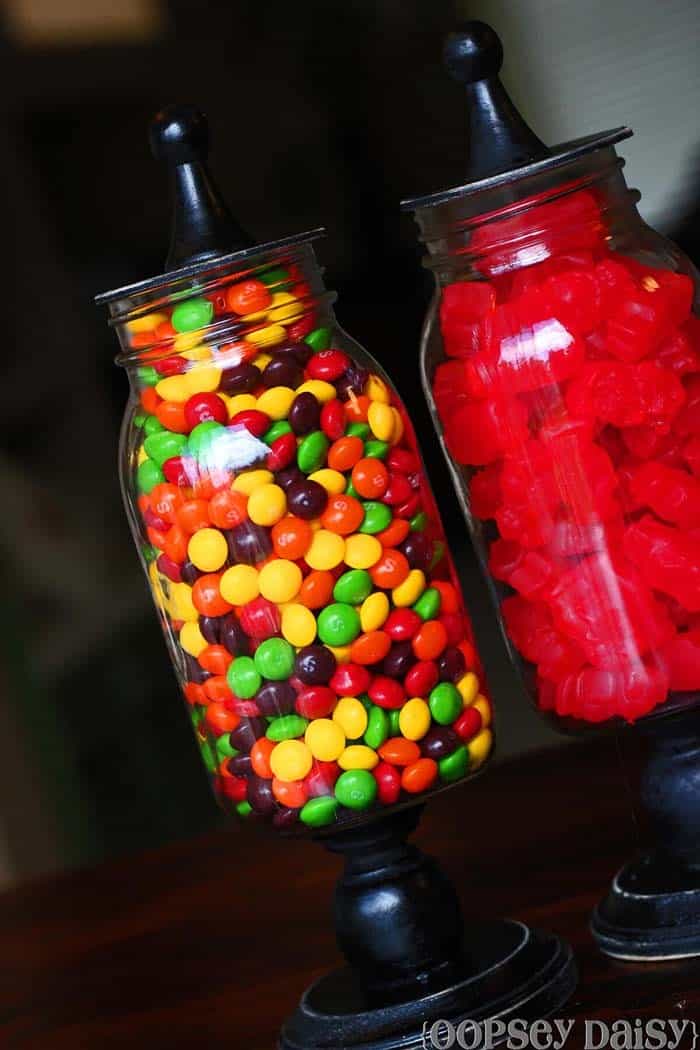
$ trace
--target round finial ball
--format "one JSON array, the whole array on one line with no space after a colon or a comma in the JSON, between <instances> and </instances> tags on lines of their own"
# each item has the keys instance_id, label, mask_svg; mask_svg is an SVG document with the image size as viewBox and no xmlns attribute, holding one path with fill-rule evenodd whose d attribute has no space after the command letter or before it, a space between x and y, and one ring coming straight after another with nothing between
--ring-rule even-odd
<instances>
[{"instance_id":1,"label":"round finial ball","mask_svg":"<svg viewBox=\"0 0 700 1050\"><path fill-rule=\"evenodd\" d=\"M453 78L465 84L474 83L498 75L503 61L503 46L497 34L488 24L476 20L463 23L446 37L443 49L443 58L445 66Z\"/></svg>"},{"instance_id":2,"label":"round finial ball","mask_svg":"<svg viewBox=\"0 0 700 1050\"><path fill-rule=\"evenodd\" d=\"M204 114L193 105L173 105L165 108L155 115L151 123L149 135L151 150L156 159L175 165L202 160L206 157L209 143L209 134L208 121Z\"/></svg>"}]
</instances>

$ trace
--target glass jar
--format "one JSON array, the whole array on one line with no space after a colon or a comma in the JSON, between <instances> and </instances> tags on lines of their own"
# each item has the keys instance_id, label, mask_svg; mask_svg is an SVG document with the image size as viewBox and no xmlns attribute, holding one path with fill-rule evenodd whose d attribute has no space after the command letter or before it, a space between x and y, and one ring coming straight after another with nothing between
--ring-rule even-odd
<instances>
[{"instance_id":1,"label":"glass jar","mask_svg":"<svg viewBox=\"0 0 700 1050\"><path fill-rule=\"evenodd\" d=\"M127 511L178 677L217 798L225 810L264 817L281 830L324 828L412 803L479 770L492 748L491 711L458 583L410 422L397 394L376 362L338 326L308 237L219 260L110 295L111 324L117 329L132 388L121 437L120 472Z\"/></svg>"},{"instance_id":2,"label":"glass jar","mask_svg":"<svg viewBox=\"0 0 700 1050\"><path fill-rule=\"evenodd\" d=\"M477 192L446 194L436 206L417 207L417 219L438 287L422 336L421 367L425 394L480 558L498 606L506 640L538 708L569 729L615 719L633 720L697 701L700 684L700 326L695 271L678 249L647 226L637 213L638 192L627 188L615 148L608 146L513 181L496 183Z\"/></svg>"}]
</instances>

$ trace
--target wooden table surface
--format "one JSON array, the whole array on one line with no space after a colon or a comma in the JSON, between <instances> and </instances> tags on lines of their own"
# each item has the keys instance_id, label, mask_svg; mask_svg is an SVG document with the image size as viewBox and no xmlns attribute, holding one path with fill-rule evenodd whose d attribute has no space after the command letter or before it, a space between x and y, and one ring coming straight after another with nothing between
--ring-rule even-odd
<instances>
[{"instance_id":1,"label":"wooden table surface","mask_svg":"<svg viewBox=\"0 0 700 1050\"><path fill-rule=\"evenodd\" d=\"M272 1050L278 1028L307 983L338 962L330 918L331 891L341 862L314 842L279 839L262 827L232 825L230 829L110 862L94 869L44 879L0 896L0 1047L57 1050L95 1050L107 1047ZM440 858L459 889L466 914L508 915L557 931L573 944L581 974L579 989L563 1015L578 1018L700 1018L700 962L636 965L607 960L596 951L587 929L589 912L617 867L635 847L635 832L627 786L612 739L604 738L496 765L489 773L434 800L425 813L415 841Z\"/></svg>"}]
</instances>

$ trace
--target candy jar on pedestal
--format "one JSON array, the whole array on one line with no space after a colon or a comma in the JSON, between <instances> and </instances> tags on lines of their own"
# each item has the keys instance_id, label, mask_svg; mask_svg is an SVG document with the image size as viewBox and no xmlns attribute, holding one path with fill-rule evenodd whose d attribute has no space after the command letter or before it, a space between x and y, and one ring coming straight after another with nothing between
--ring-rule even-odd
<instances>
[{"instance_id":1,"label":"candy jar on pedestal","mask_svg":"<svg viewBox=\"0 0 700 1050\"><path fill-rule=\"evenodd\" d=\"M465 185L403 203L414 210L437 290L422 333L421 366L424 389L456 489L501 618L508 648L538 709L566 732L636 723L654 742L640 793L655 826L656 847L622 869L593 919L593 932L604 951L622 958L661 958L700 953L700 757L694 725L700 692L700 327L696 271L678 249L646 225L635 208L640 195L627 187L615 145L632 133L623 127L548 149L526 125L498 80L503 48L491 27L473 21L446 38L445 65L466 90L471 135Z\"/></svg>"},{"instance_id":2,"label":"candy jar on pedestal","mask_svg":"<svg viewBox=\"0 0 700 1050\"><path fill-rule=\"evenodd\" d=\"M170 168L176 213L166 273L97 297L109 310L132 386L121 439L120 468L126 508L176 671L217 799L224 809L246 820L263 820L282 833L314 836L347 859L335 898L337 940L350 966L312 985L280 1038L283 1048L416 1045L407 1036L440 1017L488 1018L496 1008L534 1017L565 1002L575 979L569 948L556 938L508 921L464 925L454 889L434 861L406 842L428 797L478 773L492 750L492 713L456 575L407 412L380 366L338 326L312 247L319 230L256 246L229 215L206 167L207 129L203 115L185 106L158 115L151 131L153 151Z\"/></svg>"}]
</instances>

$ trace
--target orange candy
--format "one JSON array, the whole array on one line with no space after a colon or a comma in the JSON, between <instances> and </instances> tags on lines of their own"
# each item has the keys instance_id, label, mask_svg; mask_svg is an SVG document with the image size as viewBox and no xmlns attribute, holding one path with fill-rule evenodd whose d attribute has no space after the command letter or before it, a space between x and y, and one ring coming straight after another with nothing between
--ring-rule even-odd
<instances>
[{"instance_id":1,"label":"orange candy","mask_svg":"<svg viewBox=\"0 0 700 1050\"><path fill-rule=\"evenodd\" d=\"M225 675L216 675L208 679L204 684L204 691L208 702L222 703L231 700L233 696L232 692L227 682Z\"/></svg>"},{"instance_id":2,"label":"orange candy","mask_svg":"<svg viewBox=\"0 0 700 1050\"><path fill-rule=\"evenodd\" d=\"M364 516L364 510L360 502L352 496L343 494L330 496L320 520L323 528L341 535L348 535L357 531L362 523Z\"/></svg>"},{"instance_id":3,"label":"orange candy","mask_svg":"<svg viewBox=\"0 0 700 1050\"><path fill-rule=\"evenodd\" d=\"M154 387L146 387L141 391L140 398L141 404L144 410L150 414L155 414L161 399L156 392Z\"/></svg>"},{"instance_id":4,"label":"orange candy","mask_svg":"<svg viewBox=\"0 0 700 1050\"><path fill-rule=\"evenodd\" d=\"M389 548L384 551L381 558L368 570L375 586L381 589L392 589L400 585L407 577L410 571L409 561L401 551Z\"/></svg>"},{"instance_id":5,"label":"orange candy","mask_svg":"<svg viewBox=\"0 0 700 1050\"><path fill-rule=\"evenodd\" d=\"M364 457L359 460L352 469L352 484L359 495L366 499L377 499L382 496L388 487L389 475L386 467L382 461L374 457Z\"/></svg>"},{"instance_id":6,"label":"orange candy","mask_svg":"<svg viewBox=\"0 0 700 1050\"><path fill-rule=\"evenodd\" d=\"M198 661L201 667L205 670L216 676L225 675L229 665L232 661L232 656L224 646L216 644L210 644L199 654Z\"/></svg>"},{"instance_id":7,"label":"orange candy","mask_svg":"<svg viewBox=\"0 0 700 1050\"><path fill-rule=\"evenodd\" d=\"M406 538L410 531L410 524L408 520L399 517L395 517L388 527L384 530L376 535L383 547L395 548L399 546Z\"/></svg>"},{"instance_id":8,"label":"orange candy","mask_svg":"<svg viewBox=\"0 0 700 1050\"><path fill-rule=\"evenodd\" d=\"M222 703L212 702L207 708L205 719L208 726L218 735L228 732L232 732L240 722L240 717L233 711L229 709Z\"/></svg>"},{"instance_id":9,"label":"orange candy","mask_svg":"<svg viewBox=\"0 0 700 1050\"><path fill-rule=\"evenodd\" d=\"M209 699L202 685L190 681L185 684L183 691L185 697L188 703L193 706L198 705L205 706L209 704Z\"/></svg>"},{"instance_id":10,"label":"orange candy","mask_svg":"<svg viewBox=\"0 0 700 1050\"><path fill-rule=\"evenodd\" d=\"M401 787L409 793L420 793L432 786L438 775L438 765L432 758L421 758L405 768L401 777Z\"/></svg>"},{"instance_id":11,"label":"orange candy","mask_svg":"<svg viewBox=\"0 0 700 1050\"><path fill-rule=\"evenodd\" d=\"M385 761L395 766L409 766L417 762L421 756L420 746L415 742L402 737L394 737L387 740L379 747L378 752L381 758Z\"/></svg>"},{"instance_id":12,"label":"orange candy","mask_svg":"<svg viewBox=\"0 0 700 1050\"><path fill-rule=\"evenodd\" d=\"M175 563L180 564L184 562L187 555L188 535L178 524L174 524L169 530L165 537L165 541L163 549L165 554Z\"/></svg>"},{"instance_id":13,"label":"orange candy","mask_svg":"<svg viewBox=\"0 0 700 1050\"><path fill-rule=\"evenodd\" d=\"M166 483L155 485L150 494L152 511L159 517L171 524L175 524L177 508L185 501L181 491L176 485Z\"/></svg>"},{"instance_id":14,"label":"orange candy","mask_svg":"<svg viewBox=\"0 0 700 1050\"><path fill-rule=\"evenodd\" d=\"M212 499L218 491L229 489L233 479L230 473L224 470L219 469L215 469L209 472L198 474L192 483L192 492L194 497L208 501Z\"/></svg>"},{"instance_id":15,"label":"orange candy","mask_svg":"<svg viewBox=\"0 0 700 1050\"><path fill-rule=\"evenodd\" d=\"M418 660L427 661L436 660L446 647L448 640L446 628L438 619L424 622L412 640L413 651Z\"/></svg>"},{"instance_id":16,"label":"orange candy","mask_svg":"<svg viewBox=\"0 0 700 1050\"><path fill-rule=\"evenodd\" d=\"M145 530L150 544L162 551L164 549L167 533L150 526Z\"/></svg>"},{"instance_id":17,"label":"orange candy","mask_svg":"<svg viewBox=\"0 0 700 1050\"><path fill-rule=\"evenodd\" d=\"M366 422L367 420L370 403L369 397L365 395L356 396L351 393L349 398L345 405L346 418L351 422Z\"/></svg>"},{"instance_id":18,"label":"orange candy","mask_svg":"<svg viewBox=\"0 0 700 1050\"><path fill-rule=\"evenodd\" d=\"M327 456L327 464L329 468L342 472L350 471L358 461L362 458L364 450L364 443L359 436L344 436L335 441L329 448Z\"/></svg>"},{"instance_id":19,"label":"orange candy","mask_svg":"<svg viewBox=\"0 0 700 1050\"><path fill-rule=\"evenodd\" d=\"M466 665L468 670L476 668L478 665L477 655L473 644L466 639L459 643L458 647L464 656Z\"/></svg>"},{"instance_id":20,"label":"orange candy","mask_svg":"<svg viewBox=\"0 0 700 1050\"><path fill-rule=\"evenodd\" d=\"M229 309L238 314L243 315L267 309L272 300L271 294L264 283L256 279L249 279L238 282L227 289L226 294L226 301Z\"/></svg>"},{"instance_id":21,"label":"orange candy","mask_svg":"<svg viewBox=\"0 0 700 1050\"><path fill-rule=\"evenodd\" d=\"M250 753L252 767L254 772L260 777L266 779L271 779L273 775L270 765L270 756L276 744L265 737L257 739L253 746Z\"/></svg>"},{"instance_id":22,"label":"orange candy","mask_svg":"<svg viewBox=\"0 0 700 1050\"><path fill-rule=\"evenodd\" d=\"M456 588L450 582L438 580L432 580L430 586L439 591L441 596L440 612L444 613L457 613L461 612L460 603Z\"/></svg>"},{"instance_id":23,"label":"orange candy","mask_svg":"<svg viewBox=\"0 0 700 1050\"><path fill-rule=\"evenodd\" d=\"M169 401L163 401L156 407L156 416L160 423L169 431L184 434L189 432L190 428L185 418L184 403L173 402Z\"/></svg>"},{"instance_id":24,"label":"orange candy","mask_svg":"<svg viewBox=\"0 0 700 1050\"><path fill-rule=\"evenodd\" d=\"M391 647L391 639L384 631L378 630L365 633L356 638L351 647L351 662L362 665L371 665L383 659L388 653Z\"/></svg>"},{"instance_id":25,"label":"orange candy","mask_svg":"<svg viewBox=\"0 0 700 1050\"><path fill-rule=\"evenodd\" d=\"M201 499L193 499L185 501L178 509L176 517L177 523L183 531L191 535L197 531L210 525L209 509L207 500Z\"/></svg>"},{"instance_id":26,"label":"orange candy","mask_svg":"<svg viewBox=\"0 0 700 1050\"><path fill-rule=\"evenodd\" d=\"M277 777L273 777L272 784L272 791L276 798L282 805L292 808L301 808L308 801L309 795L308 787L303 781L289 782L281 780Z\"/></svg>"},{"instance_id":27,"label":"orange candy","mask_svg":"<svg viewBox=\"0 0 700 1050\"><path fill-rule=\"evenodd\" d=\"M332 573L326 570L314 570L307 575L303 582L295 600L310 609L319 609L331 603L335 579Z\"/></svg>"},{"instance_id":28,"label":"orange candy","mask_svg":"<svg viewBox=\"0 0 700 1050\"><path fill-rule=\"evenodd\" d=\"M217 573L210 573L202 576L197 579L192 588L192 602L199 613L205 616L221 616L231 611L233 607L220 594L219 585L221 574Z\"/></svg>"},{"instance_id":29,"label":"orange candy","mask_svg":"<svg viewBox=\"0 0 700 1050\"><path fill-rule=\"evenodd\" d=\"M311 544L313 536L313 531L308 521L288 514L274 525L271 532L274 553L280 558L294 561L304 557Z\"/></svg>"},{"instance_id":30,"label":"orange candy","mask_svg":"<svg viewBox=\"0 0 700 1050\"><path fill-rule=\"evenodd\" d=\"M211 523L221 529L232 529L241 524L247 517L247 497L244 493L226 489L222 489L214 494L210 500L208 510Z\"/></svg>"}]
</instances>

